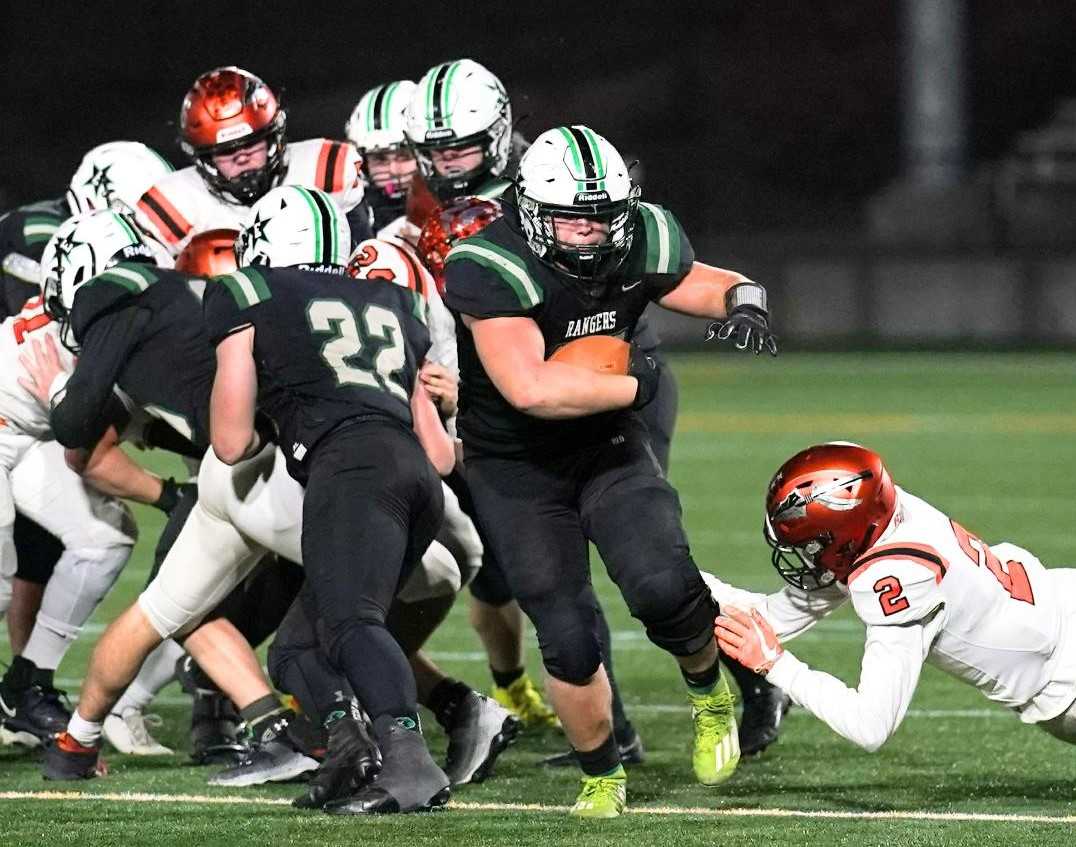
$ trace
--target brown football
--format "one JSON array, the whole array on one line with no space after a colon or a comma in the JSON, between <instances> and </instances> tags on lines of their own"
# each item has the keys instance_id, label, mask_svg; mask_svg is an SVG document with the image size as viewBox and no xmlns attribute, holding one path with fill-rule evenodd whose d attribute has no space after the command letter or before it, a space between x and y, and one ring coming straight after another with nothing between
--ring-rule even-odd
<instances>
[{"instance_id":1,"label":"brown football","mask_svg":"<svg viewBox=\"0 0 1076 847\"><path fill-rule=\"evenodd\" d=\"M630 353L630 345L621 339L605 335L594 335L582 337L567 343L556 349L549 360L573 365L604 373L624 375L628 372Z\"/></svg>"}]
</instances>

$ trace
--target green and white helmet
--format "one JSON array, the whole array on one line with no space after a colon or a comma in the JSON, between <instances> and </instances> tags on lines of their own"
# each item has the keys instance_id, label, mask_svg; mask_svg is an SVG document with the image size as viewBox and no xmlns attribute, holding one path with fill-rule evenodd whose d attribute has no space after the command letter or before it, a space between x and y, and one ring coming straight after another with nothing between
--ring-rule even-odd
<instances>
[{"instance_id":1,"label":"green and white helmet","mask_svg":"<svg viewBox=\"0 0 1076 847\"><path fill-rule=\"evenodd\" d=\"M516 190L520 220L528 245L538 258L580 280L601 280L614 272L626 257L631 247L641 189L633 184L624 159L608 140L584 125L555 127L539 135L520 161ZM571 219L588 218L608 225L608 237L600 244L583 246L566 243L557 238L553 217Z\"/></svg>"},{"instance_id":2,"label":"green and white helmet","mask_svg":"<svg viewBox=\"0 0 1076 847\"><path fill-rule=\"evenodd\" d=\"M106 209L82 213L70 218L59 227L46 245L41 260L43 309L60 324L60 338L65 347L77 353L75 341L71 333L69 316L78 288L99 274L121 262L134 262L172 268L172 261L167 252L138 228L130 216L120 211ZM145 282L132 270L132 283L145 288Z\"/></svg>"},{"instance_id":3,"label":"green and white helmet","mask_svg":"<svg viewBox=\"0 0 1076 847\"><path fill-rule=\"evenodd\" d=\"M378 85L366 92L359 100L345 126L346 136L361 153L368 151L389 151L398 149L405 144L404 129L407 109L416 86L412 80L399 80Z\"/></svg>"},{"instance_id":4,"label":"green and white helmet","mask_svg":"<svg viewBox=\"0 0 1076 847\"><path fill-rule=\"evenodd\" d=\"M142 195L161 179L173 171L172 166L153 149L139 142L115 141L96 146L87 153L72 178L67 193L67 199L72 214L112 208L131 214Z\"/></svg>"},{"instance_id":5,"label":"green and white helmet","mask_svg":"<svg viewBox=\"0 0 1076 847\"><path fill-rule=\"evenodd\" d=\"M364 94L354 108L345 126L345 134L363 158L362 170L367 183L372 185L391 200L401 200L406 193L408 182L393 179L378 181L373 178L367 166L366 158L369 153L389 153L399 151L407 145L404 131L407 109L416 87L415 83L409 80L399 80L377 86Z\"/></svg>"},{"instance_id":6,"label":"green and white helmet","mask_svg":"<svg viewBox=\"0 0 1076 847\"><path fill-rule=\"evenodd\" d=\"M236 240L236 258L239 266L260 265L277 267L300 266L322 267L346 265L351 245L350 230L343 212L330 195L319 190L295 185L285 185L271 190L253 205Z\"/></svg>"},{"instance_id":7,"label":"green and white helmet","mask_svg":"<svg viewBox=\"0 0 1076 847\"><path fill-rule=\"evenodd\" d=\"M511 151L511 108L505 88L498 78L482 65L469 58L436 65L423 76L413 93L406 116L405 133L415 152L423 179L441 200L472 194L487 180L501 176L507 167ZM434 166L432 151L459 150L476 146L482 147L482 163L465 171L440 174Z\"/></svg>"}]
</instances>

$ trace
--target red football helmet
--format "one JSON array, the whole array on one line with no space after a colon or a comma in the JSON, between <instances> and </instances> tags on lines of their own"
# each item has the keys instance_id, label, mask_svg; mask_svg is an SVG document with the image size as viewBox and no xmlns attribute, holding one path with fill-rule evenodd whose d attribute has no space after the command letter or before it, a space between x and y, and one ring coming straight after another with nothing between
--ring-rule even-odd
<instances>
[{"instance_id":1,"label":"red football helmet","mask_svg":"<svg viewBox=\"0 0 1076 847\"><path fill-rule=\"evenodd\" d=\"M847 579L857 558L874 544L893 518L896 506L895 487L880 457L871 450L845 442L835 442L811 447L793 456L774 475L768 487L764 532L767 542L773 549L772 564L786 581L797 588L810 591Z\"/></svg>"},{"instance_id":2,"label":"red football helmet","mask_svg":"<svg viewBox=\"0 0 1076 847\"><path fill-rule=\"evenodd\" d=\"M501 217L504 212L499 201L474 197L462 197L434 210L427 220L422 230L417 246L418 253L424 264L434 277L439 293L444 293L444 268L447 255L457 241L474 235Z\"/></svg>"},{"instance_id":3,"label":"red football helmet","mask_svg":"<svg viewBox=\"0 0 1076 847\"><path fill-rule=\"evenodd\" d=\"M178 256L175 263L176 270L199 276L216 276L229 273L237 268L234 246L238 231L230 229L214 229L196 235Z\"/></svg>"},{"instance_id":4,"label":"red football helmet","mask_svg":"<svg viewBox=\"0 0 1076 847\"><path fill-rule=\"evenodd\" d=\"M180 116L181 148L191 157L208 186L216 195L229 202L251 205L282 180L286 169L286 147L284 139L286 113L269 87L259 78L237 67L222 67L205 73L196 80L184 100ZM267 140L268 147L265 165L230 178L225 177L214 162L214 156L225 155L263 140Z\"/></svg>"}]
</instances>

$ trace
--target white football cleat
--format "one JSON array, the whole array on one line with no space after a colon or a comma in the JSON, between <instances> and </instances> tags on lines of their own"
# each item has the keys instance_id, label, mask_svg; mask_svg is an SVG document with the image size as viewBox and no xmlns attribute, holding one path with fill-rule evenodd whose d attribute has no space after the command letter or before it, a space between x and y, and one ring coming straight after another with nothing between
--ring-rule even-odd
<instances>
[{"instance_id":1,"label":"white football cleat","mask_svg":"<svg viewBox=\"0 0 1076 847\"><path fill-rule=\"evenodd\" d=\"M111 712L103 723L103 733L107 741L120 753L141 756L174 755L174 751L162 745L150 734L149 726L158 727L162 722L158 715L144 715L140 710L126 709L122 716Z\"/></svg>"}]
</instances>

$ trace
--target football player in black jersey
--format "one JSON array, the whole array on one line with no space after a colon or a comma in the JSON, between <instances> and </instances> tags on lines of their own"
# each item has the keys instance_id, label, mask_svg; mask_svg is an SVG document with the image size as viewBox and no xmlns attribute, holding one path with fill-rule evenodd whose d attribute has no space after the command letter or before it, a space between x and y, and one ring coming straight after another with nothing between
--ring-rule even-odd
<instances>
[{"instance_id":1,"label":"football player in black jersey","mask_svg":"<svg viewBox=\"0 0 1076 847\"><path fill-rule=\"evenodd\" d=\"M43 729L65 725L69 715L52 683L52 670L60 662L59 642L54 639L47 650L39 636L31 641L32 632L54 631L68 624L67 615L75 614L70 596L90 598L112 582L103 570L70 574L62 570L47 594L46 589L64 547L58 539L18 512L13 526L18 565L7 621L13 658L0 684L5 702L14 705L18 715L4 719L8 725L28 724ZM157 153L142 143L119 141L98 145L86 153L71 179L65 197L20 207L0 217L0 320L19 313L28 298L40 295L41 274L40 261L46 243L69 215L90 209L133 204L147 187L172 169ZM103 446L97 456L107 460L118 458ZM39 615L52 621L49 629L36 622Z\"/></svg>"},{"instance_id":2,"label":"football player in black jersey","mask_svg":"<svg viewBox=\"0 0 1076 847\"><path fill-rule=\"evenodd\" d=\"M610 729L609 692L598 643L586 541L593 541L634 616L643 622L652 641L676 656L688 686L695 724L694 769L699 782L715 786L732 775L739 758L732 698L721 672L711 628L716 608L690 554L676 493L666 481L650 447L646 430L634 413L653 398L660 374L653 359L634 349L629 376L601 374L547 360L559 346L574 339L599 333L629 338L647 303L724 322L716 334L747 350L777 352L769 327L765 288L738 274L699 263L673 214L658 206L640 203L622 158L609 142L584 126L557 127L539 136L521 162L516 195L519 208L506 204L503 218L452 248L446 264L446 303L457 316L462 391L459 429L480 522L503 564L513 592L536 627L555 705L584 772L584 786L572 813L587 817L613 817L624 809L626 780Z\"/></svg>"},{"instance_id":3,"label":"football player in black jersey","mask_svg":"<svg viewBox=\"0 0 1076 847\"><path fill-rule=\"evenodd\" d=\"M209 444L209 405L215 362L205 329L199 290L203 282L156 264L158 260L168 262L125 214L103 210L78 217L64 224L50 243L45 261L49 271L43 290L47 311L61 324L61 339L80 353L74 372L62 373L46 356L33 373L37 388L52 407L50 420L56 439L73 451L95 451L103 433L120 429L127 410L114 391L116 385L139 409L171 424L170 443L161 445L185 455L201 456ZM45 774L52 779L91 777L96 766L103 722L148 655L164 638L137 602L100 638L83 687L79 708L71 717L67 731L46 751ZM252 726L279 708L275 700L271 710L258 703L270 690L249 644L235 626L217 614L185 640L193 656L200 644L233 657L230 692ZM151 502L175 488L174 483L153 478L140 500ZM291 599L287 597L278 613L282 617ZM175 508L172 521L183 514Z\"/></svg>"},{"instance_id":4,"label":"football player in black jersey","mask_svg":"<svg viewBox=\"0 0 1076 847\"><path fill-rule=\"evenodd\" d=\"M419 725L414 678L402 650L384 624L398 586L435 537L444 507L437 470L448 473L455 459L432 402L416 376L430 343L423 305L412 290L386 281L355 282L345 275L334 222L340 213L326 194L288 185L271 192L254 207L254 219L240 235L239 264L254 262L206 290L206 320L217 351L217 369L211 402L212 441L215 454L226 463L238 462L262 449L255 425L256 406L273 418L291 475L304 485L302 551L308 578L324 633L323 646L332 664L345 676L370 717L383 761L380 772L354 795L328 804L327 811L342 814L417 811L446 803L450 782L428 753ZM424 448L425 433L440 440L441 467L434 469Z\"/></svg>"}]
</instances>

